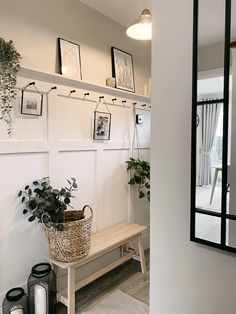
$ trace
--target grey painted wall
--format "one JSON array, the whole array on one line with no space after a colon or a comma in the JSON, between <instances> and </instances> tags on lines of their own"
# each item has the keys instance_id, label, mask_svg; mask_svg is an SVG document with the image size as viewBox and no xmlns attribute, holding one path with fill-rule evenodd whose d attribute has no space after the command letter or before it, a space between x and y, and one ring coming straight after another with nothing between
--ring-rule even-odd
<instances>
[{"instance_id":1,"label":"grey painted wall","mask_svg":"<svg viewBox=\"0 0 236 314\"><path fill-rule=\"evenodd\" d=\"M154 36L152 56L153 66L152 70L153 76L152 100L155 105L152 110L152 146L151 155L152 171L151 186L152 190L151 207L151 303L150 310L151 314L235 314L236 304L236 256L190 242L190 190L191 148L191 87L192 47L192 1L186 0L173 1L169 0L153 1Z\"/></svg>"},{"instance_id":2,"label":"grey painted wall","mask_svg":"<svg viewBox=\"0 0 236 314\"><path fill-rule=\"evenodd\" d=\"M136 89L137 93L143 94L143 86L150 76L151 68L151 47L150 42L139 42L131 39L126 36L124 27L103 15L76 0L43 0L39 1L33 0L0 0L0 36L7 40L12 39L23 58L22 65L45 72L55 73L57 70L57 59L58 55L57 46L57 37L61 37L80 44L82 69L83 80L94 84L105 85L106 78L112 76L111 65L111 45L133 54Z\"/></svg>"}]
</instances>

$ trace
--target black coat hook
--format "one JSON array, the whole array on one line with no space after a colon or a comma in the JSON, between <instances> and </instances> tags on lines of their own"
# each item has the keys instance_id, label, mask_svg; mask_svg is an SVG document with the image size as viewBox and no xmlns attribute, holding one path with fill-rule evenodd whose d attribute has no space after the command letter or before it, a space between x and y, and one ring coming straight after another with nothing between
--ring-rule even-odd
<instances>
[{"instance_id":1,"label":"black coat hook","mask_svg":"<svg viewBox=\"0 0 236 314\"><path fill-rule=\"evenodd\" d=\"M35 82L34 81L29 83L21 90L24 90L28 88L30 86L35 85Z\"/></svg>"},{"instance_id":2,"label":"black coat hook","mask_svg":"<svg viewBox=\"0 0 236 314\"><path fill-rule=\"evenodd\" d=\"M69 94L69 96L73 93L77 92L75 91L77 90L71 90Z\"/></svg>"},{"instance_id":3,"label":"black coat hook","mask_svg":"<svg viewBox=\"0 0 236 314\"><path fill-rule=\"evenodd\" d=\"M35 84L37 84L33 81L29 83L21 90L24 91L30 86L33 86L34 88L37 92L38 93L40 93L38 89Z\"/></svg>"},{"instance_id":4,"label":"black coat hook","mask_svg":"<svg viewBox=\"0 0 236 314\"><path fill-rule=\"evenodd\" d=\"M84 93L84 97L89 96L91 94L88 92L86 93Z\"/></svg>"},{"instance_id":5,"label":"black coat hook","mask_svg":"<svg viewBox=\"0 0 236 314\"><path fill-rule=\"evenodd\" d=\"M123 100L122 103L124 104L128 101L125 100Z\"/></svg>"},{"instance_id":6,"label":"black coat hook","mask_svg":"<svg viewBox=\"0 0 236 314\"><path fill-rule=\"evenodd\" d=\"M146 104L143 104L142 107L146 107Z\"/></svg>"},{"instance_id":7,"label":"black coat hook","mask_svg":"<svg viewBox=\"0 0 236 314\"><path fill-rule=\"evenodd\" d=\"M137 102L132 103L135 107L137 104Z\"/></svg>"},{"instance_id":8,"label":"black coat hook","mask_svg":"<svg viewBox=\"0 0 236 314\"><path fill-rule=\"evenodd\" d=\"M101 96L100 95L99 100L104 99L104 96Z\"/></svg>"},{"instance_id":9,"label":"black coat hook","mask_svg":"<svg viewBox=\"0 0 236 314\"><path fill-rule=\"evenodd\" d=\"M55 86L51 87L51 88L47 93L49 94L52 90L56 90L57 88L57 86Z\"/></svg>"},{"instance_id":10,"label":"black coat hook","mask_svg":"<svg viewBox=\"0 0 236 314\"><path fill-rule=\"evenodd\" d=\"M117 98L113 98L112 100L113 102L117 100Z\"/></svg>"}]
</instances>

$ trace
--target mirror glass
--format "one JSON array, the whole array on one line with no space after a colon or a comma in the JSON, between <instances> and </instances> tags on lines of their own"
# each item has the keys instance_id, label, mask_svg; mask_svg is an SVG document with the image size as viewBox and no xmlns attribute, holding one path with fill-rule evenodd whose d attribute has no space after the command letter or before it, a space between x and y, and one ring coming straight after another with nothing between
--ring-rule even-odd
<instances>
[{"instance_id":1,"label":"mirror glass","mask_svg":"<svg viewBox=\"0 0 236 314\"><path fill-rule=\"evenodd\" d=\"M197 121L198 123L196 133L197 140L196 159L196 207L202 209L219 212L221 211L222 181L222 156L223 134L223 104L221 103L206 104L197 106Z\"/></svg>"},{"instance_id":2,"label":"mirror glass","mask_svg":"<svg viewBox=\"0 0 236 314\"><path fill-rule=\"evenodd\" d=\"M195 233L196 237L205 240L220 244L221 232L221 218L207 215L203 214L196 213L195 222Z\"/></svg>"},{"instance_id":3,"label":"mirror glass","mask_svg":"<svg viewBox=\"0 0 236 314\"><path fill-rule=\"evenodd\" d=\"M226 245L230 247L236 248L236 220L231 220L227 219L226 222Z\"/></svg>"},{"instance_id":4,"label":"mirror glass","mask_svg":"<svg viewBox=\"0 0 236 314\"><path fill-rule=\"evenodd\" d=\"M198 13L198 101L214 98L223 98L223 81L224 69L223 71L224 63L224 47L225 25L225 0L199 0L198 4L199 8ZM207 81L201 81L207 79Z\"/></svg>"}]
</instances>

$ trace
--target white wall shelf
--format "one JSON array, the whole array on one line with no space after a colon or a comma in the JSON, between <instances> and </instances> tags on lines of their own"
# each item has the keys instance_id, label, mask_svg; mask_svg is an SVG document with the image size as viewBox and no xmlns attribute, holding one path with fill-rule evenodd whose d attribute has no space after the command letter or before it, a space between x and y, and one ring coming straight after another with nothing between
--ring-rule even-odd
<instances>
[{"instance_id":1,"label":"white wall shelf","mask_svg":"<svg viewBox=\"0 0 236 314\"><path fill-rule=\"evenodd\" d=\"M97 85L92 84L87 82L74 80L59 74L48 73L33 69L21 67L19 74L20 77L26 78L30 78L54 84L57 84L70 87L75 88L101 93L101 95L106 94L111 94L115 96L123 98L141 102L149 104L151 103L151 98L146 96L124 91L118 89L105 86Z\"/></svg>"}]
</instances>

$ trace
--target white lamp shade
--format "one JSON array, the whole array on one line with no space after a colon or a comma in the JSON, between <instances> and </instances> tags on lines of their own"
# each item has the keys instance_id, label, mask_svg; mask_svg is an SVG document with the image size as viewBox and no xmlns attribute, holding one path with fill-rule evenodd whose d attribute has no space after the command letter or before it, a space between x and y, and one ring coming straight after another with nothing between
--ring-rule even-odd
<instances>
[{"instance_id":1,"label":"white lamp shade","mask_svg":"<svg viewBox=\"0 0 236 314\"><path fill-rule=\"evenodd\" d=\"M144 9L140 17L130 25L126 31L127 36L128 36L131 38L138 40L151 40L152 36L152 24L151 13L148 9Z\"/></svg>"}]
</instances>

